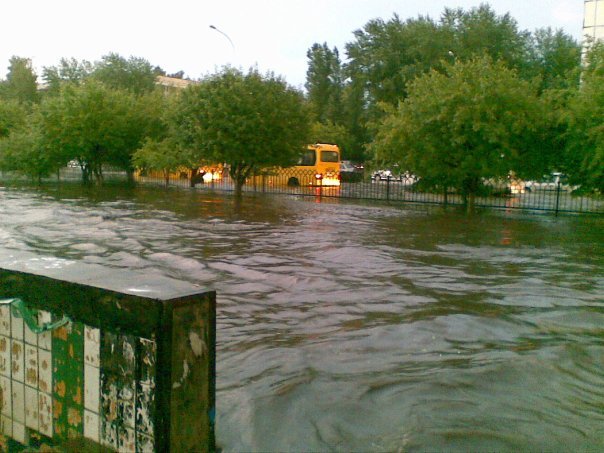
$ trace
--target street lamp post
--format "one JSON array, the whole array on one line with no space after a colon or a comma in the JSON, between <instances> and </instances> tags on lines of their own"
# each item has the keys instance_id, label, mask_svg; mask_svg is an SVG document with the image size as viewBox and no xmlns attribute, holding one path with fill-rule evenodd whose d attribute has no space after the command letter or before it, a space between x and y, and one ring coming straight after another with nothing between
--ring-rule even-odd
<instances>
[{"instance_id":1,"label":"street lamp post","mask_svg":"<svg viewBox=\"0 0 604 453\"><path fill-rule=\"evenodd\" d=\"M235 47L233 42L229 36L225 33L219 29L215 26L214 25L210 25L209 27L214 30L226 37L230 43L233 49L234 52L235 48Z\"/></svg>"}]
</instances>

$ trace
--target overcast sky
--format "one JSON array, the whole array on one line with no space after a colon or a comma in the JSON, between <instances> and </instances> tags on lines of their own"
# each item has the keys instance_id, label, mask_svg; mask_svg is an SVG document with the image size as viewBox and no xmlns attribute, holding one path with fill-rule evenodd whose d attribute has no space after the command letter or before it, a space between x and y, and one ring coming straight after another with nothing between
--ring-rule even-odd
<instances>
[{"instance_id":1,"label":"overcast sky","mask_svg":"<svg viewBox=\"0 0 604 453\"><path fill-rule=\"evenodd\" d=\"M374 18L390 19L395 12L403 19L426 15L438 20L445 7L460 7L467 9L480 5L479 0L209 0L17 0L4 2L0 11L0 78L5 79L9 58L14 55L32 59L35 70L40 75L43 67L57 65L62 57L96 61L111 51L126 57L141 57L171 73L183 70L188 77L198 78L228 64L245 70L256 65L262 72L271 71L283 76L292 86L303 87L307 66L306 51L316 42L338 47L344 59L344 45L353 39L352 33ZM508 12L517 20L520 29L532 31L544 27L560 28L577 39L581 38L584 0L492 0L488 2L500 15ZM228 36L233 44L223 35L209 26L214 26Z\"/></svg>"}]
</instances>

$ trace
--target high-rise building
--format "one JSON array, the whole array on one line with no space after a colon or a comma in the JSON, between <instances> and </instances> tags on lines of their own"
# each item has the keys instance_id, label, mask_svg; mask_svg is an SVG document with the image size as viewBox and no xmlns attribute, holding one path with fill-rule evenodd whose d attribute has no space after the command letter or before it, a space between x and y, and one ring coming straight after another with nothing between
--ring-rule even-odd
<instances>
[{"instance_id":1,"label":"high-rise building","mask_svg":"<svg viewBox=\"0 0 604 453\"><path fill-rule=\"evenodd\" d=\"M584 18L583 31L584 39L586 36L589 42L589 38L596 40L604 40L604 0L584 0Z\"/></svg>"}]
</instances>

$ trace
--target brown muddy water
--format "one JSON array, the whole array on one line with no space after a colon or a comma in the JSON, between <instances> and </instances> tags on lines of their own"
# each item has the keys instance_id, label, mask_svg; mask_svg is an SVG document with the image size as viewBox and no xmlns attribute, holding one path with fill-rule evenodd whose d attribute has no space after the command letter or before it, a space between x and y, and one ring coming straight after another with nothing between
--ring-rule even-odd
<instances>
[{"instance_id":1,"label":"brown muddy water","mask_svg":"<svg viewBox=\"0 0 604 453\"><path fill-rule=\"evenodd\" d=\"M487 211L472 215L440 209L360 205L348 202L304 200L288 197L247 197L239 207L229 195L147 188L131 189L110 188L87 192L76 186L44 189L0 188L0 254L35 252L48 266L60 266L65 260L98 263L112 268L145 270L199 284L217 290L217 443L227 451L604 451L604 219L595 217L567 217Z\"/></svg>"}]
</instances>

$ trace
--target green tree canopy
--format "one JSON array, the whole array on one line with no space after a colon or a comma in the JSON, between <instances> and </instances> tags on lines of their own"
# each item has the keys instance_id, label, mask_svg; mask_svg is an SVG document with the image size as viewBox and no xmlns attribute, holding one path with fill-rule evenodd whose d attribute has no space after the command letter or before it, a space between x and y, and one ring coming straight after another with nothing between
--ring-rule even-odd
<instances>
[{"instance_id":1,"label":"green tree canopy","mask_svg":"<svg viewBox=\"0 0 604 453\"><path fill-rule=\"evenodd\" d=\"M136 149L140 148L145 138L158 128L157 123L158 109L153 107L153 100L143 97L138 97L124 90L111 89L102 84L91 79L80 85L64 84L59 96L46 98L41 107L41 119L45 145L49 149L65 163L76 158L82 166L84 181L90 181L93 175L99 183L103 180L102 165L115 165L130 172L133 170L131 158Z\"/></svg>"},{"instance_id":2,"label":"green tree canopy","mask_svg":"<svg viewBox=\"0 0 604 453\"><path fill-rule=\"evenodd\" d=\"M246 179L255 171L271 166L285 166L293 164L307 142L309 129L309 114L305 106L303 95L272 74L262 75L256 70L251 70L246 74L231 68L226 69L185 90L180 97L179 113L175 117L175 130L184 147L198 150L207 160L226 163L236 186L236 193L239 197Z\"/></svg>"},{"instance_id":3,"label":"green tree canopy","mask_svg":"<svg viewBox=\"0 0 604 453\"><path fill-rule=\"evenodd\" d=\"M321 45L315 43L307 53L309 63L308 67L305 87L307 91L307 98L310 103L312 112L316 121L323 123L332 122L332 123L341 124L343 119L343 90L344 84L342 72L342 66L337 48L331 49L325 43Z\"/></svg>"},{"instance_id":4,"label":"green tree canopy","mask_svg":"<svg viewBox=\"0 0 604 453\"><path fill-rule=\"evenodd\" d=\"M136 94L141 94L155 90L155 83L158 70L151 65L148 61L142 58L134 57L127 59L115 53L111 53L102 57L101 61L96 63L93 73L93 77L102 82L108 87L116 89L121 89L130 91Z\"/></svg>"},{"instance_id":5,"label":"green tree canopy","mask_svg":"<svg viewBox=\"0 0 604 453\"><path fill-rule=\"evenodd\" d=\"M9 61L9 68L6 80L3 82L2 97L5 99L11 99L26 104L32 104L38 100L37 81L37 77L33 70L30 59L14 56Z\"/></svg>"},{"instance_id":6,"label":"green tree canopy","mask_svg":"<svg viewBox=\"0 0 604 453\"><path fill-rule=\"evenodd\" d=\"M528 64L532 66L531 72L541 78L541 90L554 89L565 89L578 86L579 81L581 53L581 48L575 39L560 30L555 31L550 28L535 30L532 36L529 60Z\"/></svg>"},{"instance_id":7,"label":"green tree canopy","mask_svg":"<svg viewBox=\"0 0 604 453\"><path fill-rule=\"evenodd\" d=\"M580 184L586 189L597 189L600 193L604 193L604 44L598 42L591 49L587 56L585 69L582 76L582 84L570 102L568 144L566 158L566 170L574 183Z\"/></svg>"},{"instance_id":8,"label":"green tree canopy","mask_svg":"<svg viewBox=\"0 0 604 453\"><path fill-rule=\"evenodd\" d=\"M513 171L521 176L543 174L541 155L547 152L547 144L543 142L543 109L534 87L521 79L502 62L493 63L487 56L464 62L459 61L447 67L445 75L434 70L410 83L408 98L395 109L390 107L390 114L380 127L372 149L378 162L398 163L402 168L442 187L453 187L471 198L481 189L483 178L503 178Z\"/></svg>"},{"instance_id":9,"label":"green tree canopy","mask_svg":"<svg viewBox=\"0 0 604 453\"><path fill-rule=\"evenodd\" d=\"M0 139L7 137L12 129L19 127L24 126L27 120L27 110L22 104L14 100L4 100L0 98Z\"/></svg>"},{"instance_id":10,"label":"green tree canopy","mask_svg":"<svg viewBox=\"0 0 604 453\"><path fill-rule=\"evenodd\" d=\"M62 58L58 66L44 67L43 72L43 79L47 85L47 89L49 92L54 94L59 93L61 85L65 83L79 84L85 79L90 76L94 69L94 65L86 60L79 61L73 58L69 59Z\"/></svg>"}]
</instances>

